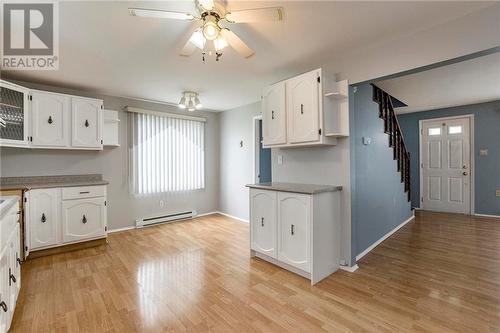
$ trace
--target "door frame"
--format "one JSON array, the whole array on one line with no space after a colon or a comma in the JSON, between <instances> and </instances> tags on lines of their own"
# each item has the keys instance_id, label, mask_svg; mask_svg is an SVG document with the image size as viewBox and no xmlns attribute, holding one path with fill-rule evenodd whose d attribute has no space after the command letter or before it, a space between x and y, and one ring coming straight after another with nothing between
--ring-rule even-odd
<instances>
[{"instance_id":1,"label":"door frame","mask_svg":"<svg viewBox=\"0 0 500 333\"><path fill-rule=\"evenodd\" d=\"M253 146L252 144L253 150L253 179L254 183L258 183L260 182L258 178L260 167L260 157L259 153L260 145L259 129L258 124L259 120L262 120L262 116L263 115L253 116L252 120L253 132L252 130L253 138Z\"/></svg>"},{"instance_id":2,"label":"door frame","mask_svg":"<svg viewBox=\"0 0 500 333\"><path fill-rule=\"evenodd\" d=\"M419 120L419 184L420 193L419 204L419 209L424 210L423 203L423 173L422 148L423 130L423 126L424 122L433 121L443 121L455 119L467 118L469 121L469 133L470 155L470 208L469 215L475 215L475 161L474 132L474 114L463 114L465 115L449 116L447 117L429 118Z\"/></svg>"}]
</instances>

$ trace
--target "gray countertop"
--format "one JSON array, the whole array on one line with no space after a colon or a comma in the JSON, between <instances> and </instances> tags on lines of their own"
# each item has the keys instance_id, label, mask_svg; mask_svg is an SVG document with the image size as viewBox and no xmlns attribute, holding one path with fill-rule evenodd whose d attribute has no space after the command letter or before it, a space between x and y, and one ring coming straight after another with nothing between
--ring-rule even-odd
<instances>
[{"instance_id":1,"label":"gray countertop","mask_svg":"<svg viewBox=\"0 0 500 333\"><path fill-rule=\"evenodd\" d=\"M314 194L326 192L333 192L342 190L342 186L330 185L317 185L311 184L289 183L273 182L271 183L249 184L248 183L247 187L251 188L277 191L297 193L308 194Z\"/></svg>"},{"instance_id":2,"label":"gray countertop","mask_svg":"<svg viewBox=\"0 0 500 333\"><path fill-rule=\"evenodd\" d=\"M52 176L38 176L16 177L0 177L0 190L23 189L52 188L59 187L89 186L104 185L110 184L103 179L101 174L89 174L85 175L74 175Z\"/></svg>"},{"instance_id":3,"label":"gray countertop","mask_svg":"<svg viewBox=\"0 0 500 333\"><path fill-rule=\"evenodd\" d=\"M10 208L16 204L18 205L19 199L21 199L17 196L0 196L0 219L3 219L5 215L10 209Z\"/></svg>"}]
</instances>

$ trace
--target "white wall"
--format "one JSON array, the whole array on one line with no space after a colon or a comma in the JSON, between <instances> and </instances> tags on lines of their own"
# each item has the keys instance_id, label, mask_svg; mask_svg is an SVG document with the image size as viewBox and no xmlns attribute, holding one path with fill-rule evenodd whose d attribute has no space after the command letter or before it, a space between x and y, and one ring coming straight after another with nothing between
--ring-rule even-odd
<instances>
[{"instance_id":1,"label":"white wall","mask_svg":"<svg viewBox=\"0 0 500 333\"><path fill-rule=\"evenodd\" d=\"M249 212L248 189L244 186L250 183L254 183L253 174L254 170L253 153L253 118L261 113L260 101L256 103L220 113L220 194L219 207L221 212L246 220L249 220ZM243 147L240 147L240 141L243 141Z\"/></svg>"}]
</instances>

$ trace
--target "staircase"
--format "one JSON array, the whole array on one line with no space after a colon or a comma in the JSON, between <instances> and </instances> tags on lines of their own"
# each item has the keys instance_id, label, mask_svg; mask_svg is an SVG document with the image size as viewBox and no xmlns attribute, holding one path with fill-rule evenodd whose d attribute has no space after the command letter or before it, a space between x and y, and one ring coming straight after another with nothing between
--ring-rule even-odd
<instances>
[{"instance_id":1,"label":"staircase","mask_svg":"<svg viewBox=\"0 0 500 333\"><path fill-rule=\"evenodd\" d=\"M404 183L404 189L407 194L408 201L411 201L411 190L410 186L411 182L410 177L410 154L405 143L403 135L396 114L395 114L391 96L389 94L378 87L372 84L373 90L373 101L379 105L379 118L384 119L384 132L389 135L389 147L393 147L393 157L397 162L397 169L401 176L401 182Z\"/></svg>"}]
</instances>

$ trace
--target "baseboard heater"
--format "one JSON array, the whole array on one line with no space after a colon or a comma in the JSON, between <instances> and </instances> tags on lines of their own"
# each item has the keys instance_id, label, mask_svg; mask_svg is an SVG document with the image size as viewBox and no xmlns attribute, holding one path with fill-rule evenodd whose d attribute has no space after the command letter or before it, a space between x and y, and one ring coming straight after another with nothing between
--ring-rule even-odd
<instances>
[{"instance_id":1,"label":"baseboard heater","mask_svg":"<svg viewBox=\"0 0 500 333\"><path fill-rule=\"evenodd\" d=\"M173 213L167 215L152 217L136 219L136 228L138 228L165 223L168 223L183 220L193 218L197 216L197 211L188 211L186 212Z\"/></svg>"}]
</instances>

